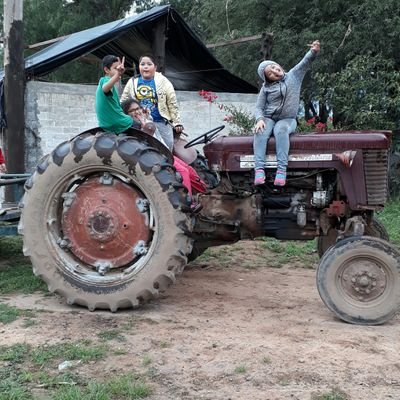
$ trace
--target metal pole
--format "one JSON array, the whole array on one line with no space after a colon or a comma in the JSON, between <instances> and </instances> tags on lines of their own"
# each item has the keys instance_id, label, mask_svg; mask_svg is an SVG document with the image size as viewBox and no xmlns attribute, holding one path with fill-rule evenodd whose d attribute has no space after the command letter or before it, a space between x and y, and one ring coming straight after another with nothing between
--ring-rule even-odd
<instances>
[{"instance_id":1,"label":"metal pole","mask_svg":"<svg viewBox=\"0 0 400 400\"><path fill-rule=\"evenodd\" d=\"M24 104L25 80L25 72L23 50L24 52L23 27L23 0L4 0L4 70L5 74L4 81L4 109L7 126L3 135L4 145L4 151L8 173L21 173L25 172L25 127ZM13 197L9 190L6 196L6 201L16 201Z\"/></svg>"}]
</instances>

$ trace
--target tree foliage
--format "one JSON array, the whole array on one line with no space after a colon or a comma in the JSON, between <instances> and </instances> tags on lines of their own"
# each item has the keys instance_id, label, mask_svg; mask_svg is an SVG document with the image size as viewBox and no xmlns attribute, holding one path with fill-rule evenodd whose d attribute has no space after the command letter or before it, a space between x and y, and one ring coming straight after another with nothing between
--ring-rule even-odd
<instances>
[{"instance_id":1,"label":"tree foliage","mask_svg":"<svg viewBox=\"0 0 400 400\"><path fill-rule=\"evenodd\" d=\"M273 33L272 59L280 63L285 69L289 69L299 61L307 49L307 44L316 39L321 41L322 49L319 57L304 82L302 95L307 105L313 99L319 99L322 105L329 101L334 110L335 124L348 128L361 128L400 127L400 104L398 87L400 66L400 2L396 0L352 0L308 1L296 0L108 0L24 0L25 41L30 44L61 36L120 18L133 6L138 13L160 4L171 4L205 43L228 42L234 39L269 32ZM217 59L230 71L255 85L259 84L256 67L263 58L261 51L261 39L241 44L217 47L213 51ZM97 77L92 66L74 67L68 65L59 70L54 79L69 81L93 82ZM0 5L2 9L4 0L0 0ZM318 117L324 119L326 114Z\"/></svg>"},{"instance_id":2,"label":"tree foliage","mask_svg":"<svg viewBox=\"0 0 400 400\"><path fill-rule=\"evenodd\" d=\"M322 98L331 103L336 113L335 117L344 127L354 127L360 129L367 129L372 127L378 129L395 129L399 123L400 77L400 72L396 70L394 62L385 58L381 55L372 56L358 55L348 62L343 70L331 74L321 73L316 76L322 92ZM323 89L330 86L333 81L335 86L327 90Z\"/></svg>"},{"instance_id":3,"label":"tree foliage","mask_svg":"<svg viewBox=\"0 0 400 400\"><path fill-rule=\"evenodd\" d=\"M400 102L398 86L398 74L400 70L400 2L393 0L380 1L376 0L331 0L327 2L316 0L305 2L301 0L201 0L170 0L171 4L179 11L206 43L212 43L267 32L273 32L272 59L279 62L286 70L295 65L305 52L308 43L316 39L321 40L322 48L319 58L313 65L312 73L307 75L303 85L303 98L306 104L313 99L318 99L322 105L331 102L335 116L335 124L345 128L400 128ZM252 83L257 83L256 68L260 60L260 41L251 43L215 48L215 55L226 68ZM325 107L320 107L322 114L319 118L326 119Z\"/></svg>"},{"instance_id":4,"label":"tree foliage","mask_svg":"<svg viewBox=\"0 0 400 400\"><path fill-rule=\"evenodd\" d=\"M102 0L24 0L25 42L31 44L66 35L112 21L124 17L125 13L129 10L132 4L132 0L109 0L105 2Z\"/></svg>"},{"instance_id":5,"label":"tree foliage","mask_svg":"<svg viewBox=\"0 0 400 400\"><path fill-rule=\"evenodd\" d=\"M86 29L118 19L123 18L134 2L130 0L92 0L24 0L23 4L24 36L26 47L33 44L42 42ZM48 77L49 80L68 82L79 82L84 83L95 82L100 74L98 65L91 64L84 60L78 60L65 65ZM4 0L0 0L1 14L3 17L4 4ZM24 56L32 55L34 51L27 48Z\"/></svg>"}]
</instances>

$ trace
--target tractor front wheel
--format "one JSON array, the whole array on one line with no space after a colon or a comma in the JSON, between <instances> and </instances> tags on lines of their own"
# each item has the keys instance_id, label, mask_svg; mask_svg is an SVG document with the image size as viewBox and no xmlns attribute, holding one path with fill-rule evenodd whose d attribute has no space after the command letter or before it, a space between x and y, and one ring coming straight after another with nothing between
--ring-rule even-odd
<instances>
[{"instance_id":1,"label":"tractor front wheel","mask_svg":"<svg viewBox=\"0 0 400 400\"><path fill-rule=\"evenodd\" d=\"M384 323L394 316L400 306L400 252L393 246L384 240L367 236L351 237L343 240L328 249L321 259L317 272L317 287L322 300L329 309L338 317L347 322L365 325L376 325Z\"/></svg>"}]
</instances>

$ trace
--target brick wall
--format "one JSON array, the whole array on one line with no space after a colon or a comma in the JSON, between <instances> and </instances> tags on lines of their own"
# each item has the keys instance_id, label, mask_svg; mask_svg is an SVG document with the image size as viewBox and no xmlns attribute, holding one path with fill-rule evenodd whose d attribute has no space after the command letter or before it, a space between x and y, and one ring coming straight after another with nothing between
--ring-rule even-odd
<instances>
[{"instance_id":1,"label":"brick wall","mask_svg":"<svg viewBox=\"0 0 400 400\"><path fill-rule=\"evenodd\" d=\"M97 122L94 107L96 85L81 85L39 82L30 80L27 84L26 97L26 110L25 114L27 151L26 162L27 171L31 171L43 155L48 153L60 143L86 130L97 126ZM185 130L191 139L219 125L225 124L223 120L225 112L220 110L216 105L209 103L200 97L197 92L184 92L178 91L177 96L180 107L181 115ZM218 97L217 101L224 104L231 104L252 112L256 99L256 95L250 94L217 93ZM228 126L223 132L229 134Z\"/></svg>"}]
</instances>

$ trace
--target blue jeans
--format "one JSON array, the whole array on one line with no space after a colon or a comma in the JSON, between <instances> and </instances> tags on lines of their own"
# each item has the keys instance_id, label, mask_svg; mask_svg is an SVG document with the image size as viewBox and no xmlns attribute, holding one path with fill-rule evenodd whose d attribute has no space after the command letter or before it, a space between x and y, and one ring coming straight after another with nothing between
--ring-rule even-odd
<instances>
[{"instance_id":1,"label":"blue jeans","mask_svg":"<svg viewBox=\"0 0 400 400\"><path fill-rule=\"evenodd\" d=\"M266 161L267 143L272 133L275 137L277 158L277 170L286 171L288 161L289 145L290 147L289 135L296 130L297 123L295 119L283 119L276 122L269 118L265 118L265 127L263 131L254 134L254 138L253 145L255 161L255 169L264 169L266 165Z\"/></svg>"},{"instance_id":2,"label":"blue jeans","mask_svg":"<svg viewBox=\"0 0 400 400\"><path fill-rule=\"evenodd\" d=\"M173 133L173 129L171 125L164 122L155 122L156 125L160 134L163 139L165 144L172 153L173 144L174 142Z\"/></svg>"}]
</instances>

